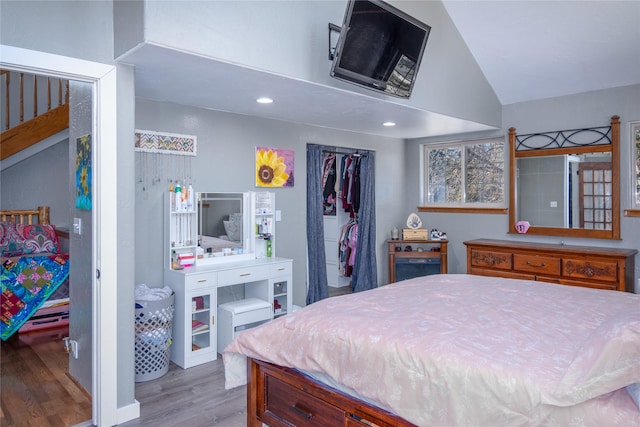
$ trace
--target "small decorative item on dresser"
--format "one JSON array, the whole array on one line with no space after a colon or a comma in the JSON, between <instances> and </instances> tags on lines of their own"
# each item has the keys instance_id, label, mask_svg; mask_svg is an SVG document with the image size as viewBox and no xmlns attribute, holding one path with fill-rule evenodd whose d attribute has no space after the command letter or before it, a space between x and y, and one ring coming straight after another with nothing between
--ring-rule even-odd
<instances>
[{"instance_id":1,"label":"small decorative item on dresser","mask_svg":"<svg viewBox=\"0 0 640 427\"><path fill-rule=\"evenodd\" d=\"M517 232L523 234L527 232L530 227L530 223L527 221L519 221L515 224L515 228Z\"/></svg>"},{"instance_id":2,"label":"small decorative item on dresser","mask_svg":"<svg viewBox=\"0 0 640 427\"><path fill-rule=\"evenodd\" d=\"M403 240L428 240L428 230L426 229L408 229L404 228L402 234Z\"/></svg>"},{"instance_id":3,"label":"small decorative item on dresser","mask_svg":"<svg viewBox=\"0 0 640 427\"><path fill-rule=\"evenodd\" d=\"M445 232L438 231L437 229L432 229L430 235L431 240L447 240L447 236Z\"/></svg>"},{"instance_id":4,"label":"small decorative item on dresser","mask_svg":"<svg viewBox=\"0 0 640 427\"><path fill-rule=\"evenodd\" d=\"M399 238L399 231L395 226L391 231L391 239L394 240L398 240Z\"/></svg>"}]
</instances>

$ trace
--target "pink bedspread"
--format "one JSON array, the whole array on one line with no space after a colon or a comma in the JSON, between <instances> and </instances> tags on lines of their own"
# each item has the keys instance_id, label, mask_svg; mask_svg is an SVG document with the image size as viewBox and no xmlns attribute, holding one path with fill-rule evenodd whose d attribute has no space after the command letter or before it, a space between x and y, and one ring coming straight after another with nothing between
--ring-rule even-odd
<instances>
[{"instance_id":1,"label":"pink bedspread","mask_svg":"<svg viewBox=\"0 0 640 427\"><path fill-rule=\"evenodd\" d=\"M242 334L228 346L224 354L227 388L246 383L245 355L311 373L320 373L379 406L387 408L410 422L424 426L640 426L640 411L624 387L640 381L640 295L518 280L465 275L435 275L400 282L362 293L327 299Z\"/></svg>"}]
</instances>

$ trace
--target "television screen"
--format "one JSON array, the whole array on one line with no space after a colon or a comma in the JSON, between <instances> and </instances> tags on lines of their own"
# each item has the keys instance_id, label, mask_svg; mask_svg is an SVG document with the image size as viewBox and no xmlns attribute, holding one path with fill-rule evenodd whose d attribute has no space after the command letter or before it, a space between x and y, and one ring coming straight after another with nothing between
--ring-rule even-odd
<instances>
[{"instance_id":1,"label":"television screen","mask_svg":"<svg viewBox=\"0 0 640 427\"><path fill-rule=\"evenodd\" d=\"M398 97L409 98L415 81L431 27L417 20L388 4L378 0L350 0L348 4L333 60L331 75L337 78Z\"/></svg>"}]
</instances>

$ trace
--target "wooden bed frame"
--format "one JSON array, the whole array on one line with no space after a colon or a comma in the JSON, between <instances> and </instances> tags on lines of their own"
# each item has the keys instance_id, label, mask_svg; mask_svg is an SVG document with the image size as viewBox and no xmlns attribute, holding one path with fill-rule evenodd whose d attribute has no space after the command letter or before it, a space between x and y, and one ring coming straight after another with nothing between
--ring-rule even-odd
<instances>
[{"instance_id":1,"label":"wooden bed frame","mask_svg":"<svg viewBox=\"0 0 640 427\"><path fill-rule=\"evenodd\" d=\"M50 224L49 207L47 206L40 206L34 210L4 210L0 211L0 221L14 222L22 224Z\"/></svg>"},{"instance_id":2,"label":"wooden bed frame","mask_svg":"<svg viewBox=\"0 0 640 427\"><path fill-rule=\"evenodd\" d=\"M411 423L393 414L315 381L293 369L282 367L247 357L247 426L258 427L264 423L270 426L343 426L347 427L368 426L414 426ZM590 267L601 267L604 272L615 271L618 279L618 274L624 276L627 269L633 275L633 258L638 251L634 250L622 250L623 254L612 254L624 258L623 268L618 266L617 261L611 261L611 265L605 264L611 254L603 254L607 248L595 253L585 252L574 256ZM501 268L477 270L478 266L469 269L468 273L477 275L531 279L529 276L511 274ZM573 281L540 278L536 280L570 284L579 286L594 287L591 270L584 274L590 277L582 280L580 275ZM536 248L536 255L547 262L554 257L540 248ZM593 280L612 282L613 278L609 277L602 278L599 272ZM504 256L508 252L501 248L500 254ZM624 291L626 287L622 286L619 290ZM469 245L474 242L464 242ZM540 264L537 259L535 265Z\"/></svg>"},{"instance_id":3,"label":"wooden bed frame","mask_svg":"<svg viewBox=\"0 0 640 427\"><path fill-rule=\"evenodd\" d=\"M27 322L19 329L18 333L37 331L57 326L69 325L69 301L50 307L42 308L35 312ZM0 221L14 222L21 224L50 224L50 206L40 206L36 209L18 210L0 210ZM57 238L64 238L68 239L69 235L67 231L56 229Z\"/></svg>"},{"instance_id":4,"label":"wooden bed frame","mask_svg":"<svg viewBox=\"0 0 640 427\"><path fill-rule=\"evenodd\" d=\"M294 425L300 427L306 426L385 427L415 427L415 425L385 410L372 405L315 381L293 369L283 367L247 357L247 427L261 427L263 423L273 427Z\"/></svg>"}]
</instances>

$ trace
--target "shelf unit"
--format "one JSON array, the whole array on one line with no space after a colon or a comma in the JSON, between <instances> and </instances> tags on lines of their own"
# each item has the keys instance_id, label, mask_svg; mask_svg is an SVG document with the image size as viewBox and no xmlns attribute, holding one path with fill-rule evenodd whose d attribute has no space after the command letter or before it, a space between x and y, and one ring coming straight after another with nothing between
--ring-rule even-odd
<instances>
[{"instance_id":1,"label":"shelf unit","mask_svg":"<svg viewBox=\"0 0 640 427\"><path fill-rule=\"evenodd\" d=\"M184 210L176 211L171 204L171 194L166 191L164 203L165 210L168 214L164 215L165 244L164 257L164 265L169 269L173 268L173 253L177 256L185 256L192 255L192 263L195 263L197 244L197 210L193 207L188 210Z\"/></svg>"},{"instance_id":2,"label":"shelf unit","mask_svg":"<svg viewBox=\"0 0 640 427\"><path fill-rule=\"evenodd\" d=\"M292 263L281 263L279 264L275 264L270 267L269 289L270 293L269 298L273 303L273 314L275 318L292 312L293 303L291 295L292 279ZM276 300L280 306L280 310L276 308Z\"/></svg>"},{"instance_id":3,"label":"shelf unit","mask_svg":"<svg viewBox=\"0 0 640 427\"><path fill-rule=\"evenodd\" d=\"M253 197L252 204L254 211L255 244L254 245L256 258L267 258L276 256L275 221L275 193L271 192L253 192ZM270 242L271 247L269 255L267 248L268 244L267 240L271 241Z\"/></svg>"},{"instance_id":4,"label":"shelf unit","mask_svg":"<svg viewBox=\"0 0 640 427\"><path fill-rule=\"evenodd\" d=\"M189 368L215 359L217 346L217 339L215 319L217 304L217 277L215 273L202 273L185 276L182 286L171 286L175 294L175 306L173 344L171 348L171 360L182 368Z\"/></svg>"},{"instance_id":5,"label":"shelf unit","mask_svg":"<svg viewBox=\"0 0 640 427\"><path fill-rule=\"evenodd\" d=\"M387 240L388 250L389 283L396 282L396 262L415 260L418 262L432 260L434 259L439 260L440 268L439 272L445 275L448 271L448 265L447 250L448 240L392 240ZM437 249L432 252L432 248ZM409 247L410 250L405 250Z\"/></svg>"}]
</instances>

